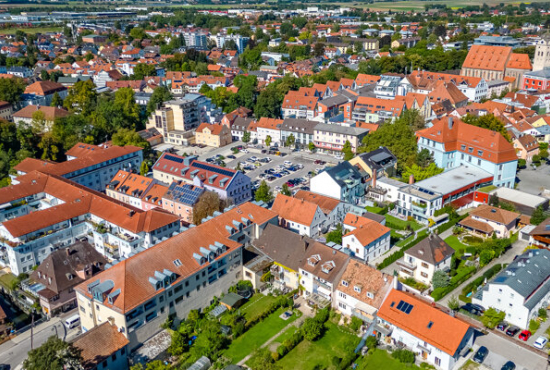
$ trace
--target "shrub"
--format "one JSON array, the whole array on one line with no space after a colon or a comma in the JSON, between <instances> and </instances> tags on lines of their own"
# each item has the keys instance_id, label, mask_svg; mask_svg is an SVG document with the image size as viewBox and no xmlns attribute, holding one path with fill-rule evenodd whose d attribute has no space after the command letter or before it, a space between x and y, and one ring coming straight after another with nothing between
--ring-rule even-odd
<instances>
[{"instance_id":1,"label":"shrub","mask_svg":"<svg viewBox=\"0 0 550 370\"><path fill-rule=\"evenodd\" d=\"M392 357L396 359L402 363L409 364L413 364L415 361L415 354L411 351L403 349L397 349L399 350L395 350L392 354Z\"/></svg>"},{"instance_id":2,"label":"shrub","mask_svg":"<svg viewBox=\"0 0 550 370\"><path fill-rule=\"evenodd\" d=\"M378 343L378 341L376 337L374 336L368 336L365 342L365 344L369 350L377 347Z\"/></svg>"},{"instance_id":3,"label":"shrub","mask_svg":"<svg viewBox=\"0 0 550 370\"><path fill-rule=\"evenodd\" d=\"M336 367L341 363L342 359L337 356L333 356L331 361L333 366Z\"/></svg>"},{"instance_id":4,"label":"shrub","mask_svg":"<svg viewBox=\"0 0 550 370\"><path fill-rule=\"evenodd\" d=\"M278 352L273 352L272 351L271 356L274 362L278 361L280 358L280 356Z\"/></svg>"},{"instance_id":5,"label":"shrub","mask_svg":"<svg viewBox=\"0 0 550 370\"><path fill-rule=\"evenodd\" d=\"M288 351L287 347L281 344L277 349L277 353L279 357L280 358L282 358L286 353L287 355Z\"/></svg>"},{"instance_id":6,"label":"shrub","mask_svg":"<svg viewBox=\"0 0 550 370\"><path fill-rule=\"evenodd\" d=\"M302 327L302 333L305 339L309 340L310 341L314 341L320 337L322 336L324 327L323 328L323 323L322 323L318 321L314 318L307 318L304 323Z\"/></svg>"},{"instance_id":7,"label":"shrub","mask_svg":"<svg viewBox=\"0 0 550 370\"><path fill-rule=\"evenodd\" d=\"M351 320L350 327L353 331L358 331L360 328L362 324L362 320L354 316Z\"/></svg>"},{"instance_id":8,"label":"shrub","mask_svg":"<svg viewBox=\"0 0 550 370\"><path fill-rule=\"evenodd\" d=\"M531 319L529 323L529 331L532 331L530 332L535 333L540 327L540 322L534 319Z\"/></svg>"},{"instance_id":9,"label":"shrub","mask_svg":"<svg viewBox=\"0 0 550 370\"><path fill-rule=\"evenodd\" d=\"M541 318L546 319L547 317L547 310L544 308L540 308L538 311L538 316Z\"/></svg>"},{"instance_id":10,"label":"shrub","mask_svg":"<svg viewBox=\"0 0 550 370\"><path fill-rule=\"evenodd\" d=\"M326 309L319 310L315 316L314 319L318 322L322 324L324 324L329 318L329 310L328 308L324 308Z\"/></svg>"},{"instance_id":11,"label":"shrub","mask_svg":"<svg viewBox=\"0 0 550 370\"><path fill-rule=\"evenodd\" d=\"M505 312L498 311L492 307L491 307L485 311L481 318L481 322L483 323L486 328L492 329L499 323L504 320L505 316Z\"/></svg>"},{"instance_id":12,"label":"shrub","mask_svg":"<svg viewBox=\"0 0 550 370\"><path fill-rule=\"evenodd\" d=\"M518 159L518 168L522 169L525 168L526 168L526 160L524 159Z\"/></svg>"}]
</instances>

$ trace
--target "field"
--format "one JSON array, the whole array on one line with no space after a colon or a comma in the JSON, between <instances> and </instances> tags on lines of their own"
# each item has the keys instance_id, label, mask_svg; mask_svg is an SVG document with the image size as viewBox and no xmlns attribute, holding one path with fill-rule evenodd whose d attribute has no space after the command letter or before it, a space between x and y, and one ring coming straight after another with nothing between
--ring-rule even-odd
<instances>
[{"instance_id":1,"label":"field","mask_svg":"<svg viewBox=\"0 0 550 370\"><path fill-rule=\"evenodd\" d=\"M358 360L359 367L356 367L360 370L374 370L378 369L391 370L419 370L419 367L412 365L406 365L401 363L397 360L393 359L386 351L382 350L376 350L371 354L368 355Z\"/></svg>"},{"instance_id":2,"label":"field","mask_svg":"<svg viewBox=\"0 0 550 370\"><path fill-rule=\"evenodd\" d=\"M0 34L16 34L14 33L18 30L22 30L26 33L33 34L40 33L53 32L57 32L62 31L62 27L57 27L53 26L55 27L44 27L24 28L14 27L12 28L0 29Z\"/></svg>"},{"instance_id":3,"label":"field","mask_svg":"<svg viewBox=\"0 0 550 370\"><path fill-rule=\"evenodd\" d=\"M257 316L261 314L267 309L270 304L276 300L276 298L272 296L267 296L260 294L255 294L251 299L242 306L239 310L244 315L246 320L249 321L253 319Z\"/></svg>"},{"instance_id":4,"label":"field","mask_svg":"<svg viewBox=\"0 0 550 370\"><path fill-rule=\"evenodd\" d=\"M406 224L410 225L413 230L417 230L423 227L424 226L415 221L405 221L398 218L390 215L386 215L387 227L392 227L388 225L394 225L400 228L400 229L404 229L408 225Z\"/></svg>"},{"instance_id":5,"label":"field","mask_svg":"<svg viewBox=\"0 0 550 370\"><path fill-rule=\"evenodd\" d=\"M275 335L286 326L298 318L295 313L292 317L285 321L279 317L286 309L280 308L261 322L252 327L252 328L233 341L225 353L224 356L231 359L233 363L237 363L258 348Z\"/></svg>"},{"instance_id":6,"label":"field","mask_svg":"<svg viewBox=\"0 0 550 370\"><path fill-rule=\"evenodd\" d=\"M356 347L360 340L357 336L341 331L336 324L329 322L325 324L327 330L323 337L314 342L304 340L296 347L276 363L283 369L305 370L322 369L333 369L336 367L331 363L334 356L341 358L345 355L346 351ZM383 365L377 369L387 369Z\"/></svg>"}]
</instances>

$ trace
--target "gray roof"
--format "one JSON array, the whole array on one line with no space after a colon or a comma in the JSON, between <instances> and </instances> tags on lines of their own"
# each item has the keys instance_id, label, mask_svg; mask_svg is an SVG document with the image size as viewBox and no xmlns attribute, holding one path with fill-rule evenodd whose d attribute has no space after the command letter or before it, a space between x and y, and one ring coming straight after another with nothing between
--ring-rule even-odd
<instances>
[{"instance_id":1,"label":"gray roof","mask_svg":"<svg viewBox=\"0 0 550 370\"><path fill-rule=\"evenodd\" d=\"M542 69L544 70L534 71L530 71L525 73L524 76L529 77L535 77L546 78L550 78L550 70L546 69Z\"/></svg>"},{"instance_id":2,"label":"gray roof","mask_svg":"<svg viewBox=\"0 0 550 370\"><path fill-rule=\"evenodd\" d=\"M354 179L358 180L362 179L361 173L353 166L349 162L345 161L329 169L325 172L329 175L341 186L345 185L344 181L350 179Z\"/></svg>"},{"instance_id":3,"label":"gray roof","mask_svg":"<svg viewBox=\"0 0 550 370\"><path fill-rule=\"evenodd\" d=\"M536 130L541 134L545 134L543 135L550 134L550 126L546 125L541 126L537 127L536 126Z\"/></svg>"},{"instance_id":4,"label":"gray roof","mask_svg":"<svg viewBox=\"0 0 550 370\"><path fill-rule=\"evenodd\" d=\"M462 188L470 185L475 182L485 178L489 178L493 175L481 169L470 167L463 165L440 174L413 184L412 187L425 190L427 194L431 193L442 194L442 195L451 193Z\"/></svg>"},{"instance_id":5,"label":"gray roof","mask_svg":"<svg viewBox=\"0 0 550 370\"><path fill-rule=\"evenodd\" d=\"M317 121L312 121L305 119L288 118L283 121L282 127L281 125L281 130L285 131L296 132L301 132L312 135L314 131L314 129L318 123Z\"/></svg>"},{"instance_id":6,"label":"gray roof","mask_svg":"<svg viewBox=\"0 0 550 370\"><path fill-rule=\"evenodd\" d=\"M384 168L389 164L397 161L397 159L390 150L385 147L381 147L371 152L359 154L360 158L372 168L377 170L378 169Z\"/></svg>"},{"instance_id":7,"label":"gray roof","mask_svg":"<svg viewBox=\"0 0 550 370\"><path fill-rule=\"evenodd\" d=\"M244 131L248 129L249 125L253 122L254 122L254 118L246 117L236 117L231 128L231 130L236 131Z\"/></svg>"},{"instance_id":8,"label":"gray roof","mask_svg":"<svg viewBox=\"0 0 550 370\"><path fill-rule=\"evenodd\" d=\"M429 236L421 241L413 247L405 252L406 253L420 260L428 263L432 265L437 265L454 254L455 250L451 247L440 237L434 234L430 234Z\"/></svg>"},{"instance_id":9,"label":"gray roof","mask_svg":"<svg viewBox=\"0 0 550 370\"><path fill-rule=\"evenodd\" d=\"M336 124L330 124L320 123L315 126L315 130L335 133L349 135L357 136L367 134L369 130L361 128L341 126Z\"/></svg>"},{"instance_id":10,"label":"gray roof","mask_svg":"<svg viewBox=\"0 0 550 370\"><path fill-rule=\"evenodd\" d=\"M529 308L534 307L550 290L550 251L543 249L530 250L519 256L494 278L490 284L499 284L506 285L522 296L525 300L524 305Z\"/></svg>"},{"instance_id":11,"label":"gray roof","mask_svg":"<svg viewBox=\"0 0 550 370\"><path fill-rule=\"evenodd\" d=\"M520 204L534 208L547 202L547 199L543 197L527 193L514 189L502 187L494 190L490 192L491 195L496 194L498 198L518 204Z\"/></svg>"},{"instance_id":12,"label":"gray roof","mask_svg":"<svg viewBox=\"0 0 550 370\"><path fill-rule=\"evenodd\" d=\"M345 96L341 95L337 95L332 97L324 99L319 102L320 103L328 107L331 107L341 105L346 103L350 100Z\"/></svg>"}]
</instances>

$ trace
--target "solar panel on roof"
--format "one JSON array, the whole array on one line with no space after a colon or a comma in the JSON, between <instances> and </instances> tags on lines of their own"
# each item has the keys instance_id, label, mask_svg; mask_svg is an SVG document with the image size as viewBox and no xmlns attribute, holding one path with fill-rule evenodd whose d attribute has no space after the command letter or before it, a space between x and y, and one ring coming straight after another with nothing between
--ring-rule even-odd
<instances>
[{"instance_id":1,"label":"solar panel on roof","mask_svg":"<svg viewBox=\"0 0 550 370\"><path fill-rule=\"evenodd\" d=\"M413 308L414 306L402 300L401 300L396 308L406 314L409 314Z\"/></svg>"},{"instance_id":2,"label":"solar panel on roof","mask_svg":"<svg viewBox=\"0 0 550 370\"><path fill-rule=\"evenodd\" d=\"M165 155L164 157L165 159L179 163L183 163L183 158L177 157L170 155Z\"/></svg>"},{"instance_id":3,"label":"solar panel on roof","mask_svg":"<svg viewBox=\"0 0 550 370\"><path fill-rule=\"evenodd\" d=\"M194 162L193 165L194 167L209 171L215 172L220 174L226 176L232 177L234 174L234 172L229 170L208 165L209 164Z\"/></svg>"}]
</instances>

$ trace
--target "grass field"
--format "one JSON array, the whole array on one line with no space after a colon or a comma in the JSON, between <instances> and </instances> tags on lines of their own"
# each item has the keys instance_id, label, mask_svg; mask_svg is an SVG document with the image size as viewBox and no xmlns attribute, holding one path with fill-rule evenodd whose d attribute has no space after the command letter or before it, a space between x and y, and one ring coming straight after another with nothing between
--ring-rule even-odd
<instances>
[{"instance_id":1,"label":"grass field","mask_svg":"<svg viewBox=\"0 0 550 370\"><path fill-rule=\"evenodd\" d=\"M62 27L42 27L26 28L12 27L14 28L0 29L0 34L16 34L14 33L18 30L22 30L26 33L33 34L40 33L53 32L57 32L62 31Z\"/></svg>"},{"instance_id":2,"label":"grass field","mask_svg":"<svg viewBox=\"0 0 550 370\"><path fill-rule=\"evenodd\" d=\"M269 316L263 321L255 325L241 336L234 340L224 354L224 356L231 359L233 363L237 363L262 345L286 326L297 319L297 315L295 313L292 317L285 321L279 317L285 310L284 308L279 309Z\"/></svg>"},{"instance_id":3,"label":"grass field","mask_svg":"<svg viewBox=\"0 0 550 370\"><path fill-rule=\"evenodd\" d=\"M279 343L283 343L285 340L290 338L298 329L296 326L292 326L279 335L274 341L275 342Z\"/></svg>"},{"instance_id":4,"label":"grass field","mask_svg":"<svg viewBox=\"0 0 550 370\"><path fill-rule=\"evenodd\" d=\"M249 321L253 319L258 316L267 309L270 304L276 300L276 298L272 296L266 296L262 294L255 294L253 297L240 308L239 307L240 312L244 314L246 320Z\"/></svg>"},{"instance_id":5,"label":"grass field","mask_svg":"<svg viewBox=\"0 0 550 370\"><path fill-rule=\"evenodd\" d=\"M305 370L322 369L336 369L332 362L332 358L335 356L343 358L346 352L356 347L360 340L357 336L350 334L341 331L336 324L329 322L325 324L327 330L322 338L314 342L304 340L297 346L280 360L276 363L283 369ZM386 367L382 366L377 369L386 369Z\"/></svg>"},{"instance_id":6,"label":"grass field","mask_svg":"<svg viewBox=\"0 0 550 370\"><path fill-rule=\"evenodd\" d=\"M319 5L339 5L345 7L351 7L368 9L373 10L391 10L395 11L424 10L426 4L441 4L446 5L454 9L457 9L468 6L475 5L481 6L482 2L471 0L458 0L440 1L442 0L432 1L428 0L424 1L413 0L413 1L380 2L370 3L364 3L356 1L335 3L319 3ZM499 3L519 5L522 2L515 0L489 0L484 2L491 6L501 4ZM547 2L542 0L536 0L530 2Z\"/></svg>"},{"instance_id":7,"label":"grass field","mask_svg":"<svg viewBox=\"0 0 550 370\"><path fill-rule=\"evenodd\" d=\"M413 365L406 365L391 357L389 353L383 350L377 349L373 353L366 356L357 361L358 365L357 369L362 370L374 370L378 369L391 370L416 370L421 369L417 366Z\"/></svg>"},{"instance_id":8,"label":"grass field","mask_svg":"<svg viewBox=\"0 0 550 370\"><path fill-rule=\"evenodd\" d=\"M380 207L370 206L366 206L366 210L369 212L373 213L378 214L384 209Z\"/></svg>"},{"instance_id":9,"label":"grass field","mask_svg":"<svg viewBox=\"0 0 550 370\"><path fill-rule=\"evenodd\" d=\"M445 242L454 249L456 250L454 251L461 251L468 247L468 246L462 243L457 237L453 235L454 236L449 236L449 237L445 239Z\"/></svg>"},{"instance_id":10,"label":"grass field","mask_svg":"<svg viewBox=\"0 0 550 370\"><path fill-rule=\"evenodd\" d=\"M417 230L421 228L423 226L415 221L405 221L390 215L385 215L387 223L390 223L400 227L403 229L405 228L407 224L409 224L413 230Z\"/></svg>"}]
</instances>

